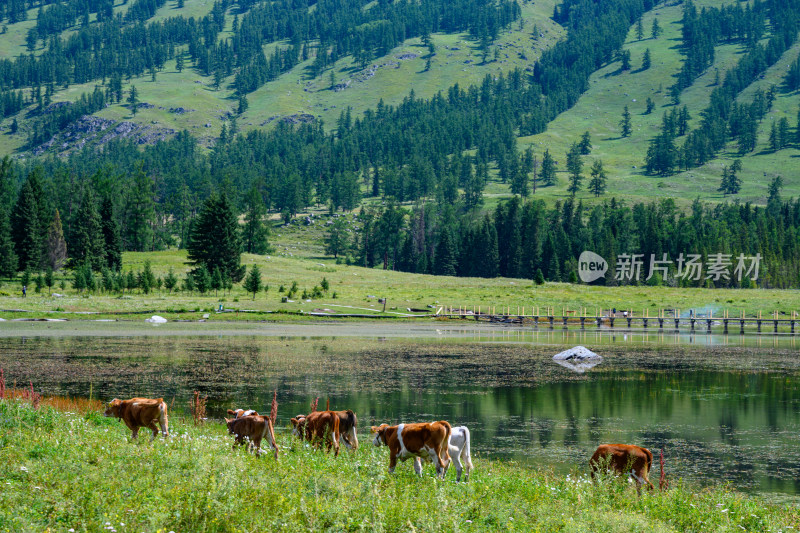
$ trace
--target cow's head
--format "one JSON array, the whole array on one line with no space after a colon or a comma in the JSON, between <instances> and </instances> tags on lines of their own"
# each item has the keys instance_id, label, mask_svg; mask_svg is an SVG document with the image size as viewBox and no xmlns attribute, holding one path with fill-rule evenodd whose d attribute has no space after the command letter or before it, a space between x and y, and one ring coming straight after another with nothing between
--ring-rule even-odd
<instances>
[{"instance_id":1,"label":"cow's head","mask_svg":"<svg viewBox=\"0 0 800 533\"><path fill-rule=\"evenodd\" d=\"M379 447L383 445L387 444L385 436L385 432L389 427L389 425L384 423L379 426L371 426L370 430L375 436L373 440L374 446Z\"/></svg>"},{"instance_id":2,"label":"cow's head","mask_svg":"<svg viewBox=\"0 0 800 533\"><path fill-rule=\"evenodd\" d=\"M246 416L258 416L258 413L254 410L247 410L239 408L239 409L232 410L228 409L227 414L231 415L235 418L240 418Z\"/></svg>"},{"instance_id":3,"label":"cow's head","mask_svg":"<svg viewBox=\"0 0 800 533\"><path fill-rule=\"evenodd\" d=\"M107 404L104 414L105 417L118 417L120 416L119 412L122 401L115 398Z\"/></svg>"},{"instance_id":4,"label":"cow's head","mask_svg":"<svg viewBox=\"0 0 800 533\"><path fill-rule=\"evenodd\" d=\"M298 415L297 417L291 418L292 428L292 435L302 437L302 433L305 426L306 419L304 415Z\"/></svg>"}]
</instances>

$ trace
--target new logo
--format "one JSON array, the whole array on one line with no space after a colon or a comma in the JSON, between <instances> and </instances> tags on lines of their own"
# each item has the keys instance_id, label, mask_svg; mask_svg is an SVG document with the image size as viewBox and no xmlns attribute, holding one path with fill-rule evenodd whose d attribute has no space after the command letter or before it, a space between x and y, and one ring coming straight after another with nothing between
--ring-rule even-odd
<instances>
[{"instance_id":1,"label":"new logo","mask_svg":"<svg viewBox=\"0 0 800 533\"><path fill-rule=\"evenodd\" d=\"M578 273L581 280L585 283L590 283L605 276L608 269L608 264L601 256L589 251L584 251L580 256L578 262Z\"/></svg>"}]
</instances>

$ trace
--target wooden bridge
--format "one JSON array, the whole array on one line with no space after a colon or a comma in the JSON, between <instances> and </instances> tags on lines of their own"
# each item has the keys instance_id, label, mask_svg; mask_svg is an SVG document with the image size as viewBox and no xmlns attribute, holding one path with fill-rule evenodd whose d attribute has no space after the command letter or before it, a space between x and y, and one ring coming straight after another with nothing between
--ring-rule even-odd
<instances>
[{"instance_id":1,"label":"wooden bridge","mask_svg":"<svg viewBox=\"0 0 800 533\"><path fill-rule=\"evenodd\" d=\"M525 311L525 307L502 306L498 313L496 307L456 307L442 306L437 309L436 316L452 319L462 319L488 322L527 325L552 329L558 327L566 329L570 327L624 328L631 329L636 328L678 331L682 330L712 332L712 328L721 329L724 335L737 328L740 334L744 334L746 326L750 331L778 333L780 327L782 332L794 334L800 329L800 314L794 311L788 315L775 311L765 317L760 311L754 316L747 317L743 311L737 316L730 316L729 310L724 311L721 316L713 316L713 312L700 316L692 309L683 317L679 309L659 310L652 316L647 308L637 315L633 310L615 311L603 311L596 309L594 314L587 313L587 308L572 310L564 308L558 314L553 307L539 308L534 307L528 315Z\"/></svg>"}]
</instances>

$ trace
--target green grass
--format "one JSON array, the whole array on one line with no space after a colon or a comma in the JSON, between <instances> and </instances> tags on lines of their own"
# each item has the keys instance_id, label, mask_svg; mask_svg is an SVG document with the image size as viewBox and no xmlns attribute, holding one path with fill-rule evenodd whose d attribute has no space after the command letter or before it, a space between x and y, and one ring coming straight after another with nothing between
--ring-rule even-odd
<instances>
[{"instance_id":1,"label":"green grass","mask_svg":"<svg viewBox=\"0 0 800 533\"><path fill-rule=\"evenodd\" d=\"M278 461L231 450L232 438L226 434L222 424L212 421L196 428L172 411L169 440L129 442L129 431L117 420L103 418L98 412L70 413L43 406L36 410L21 401L0 400L0 531L60 530L91 531L251 531L255 530L480 531L493 530L564 531L778 531L800 523L797 508L772 506L764 501L723 488L698 490L675 481L667 492L646 493L639 498L629 484L606 479L596 485L588 481L585 464L576 464L573 474L565 477L532 467L474 457L475 469L469 483L455 484L452 471L444 482L434 479L432 466L426 466L422 478L414 476L411 463L401 463L393 476L387 473L388 454L385 448L374 448L361 427L362 445L356 453L343 450L339 458L307 448L281 428L278 439L282 452Z\"/></svg>"},{"instance_id":2,"label":"green grass","mask_svg":"<svg viewBox=\"0 0 800 533\"><path fill-rule=\"evenodd\" d=\"M303 317L291 315L263 315L267 312L307 313L319 309L329 309L343 313L371 314L381 312L383 306L376 299L384 297L388 298L387 312L405 314L407 309L445 306L488 309L499 312L506 306L514 314L524 309L529 315L535 307L543 313L548 306L558 315L564 310L586 310L590 315L597 309L631 309L638 317L646 311L651 317L661 309L710 309L718 317L726 310L733 316L738 316L742 310L751 317L760 311L766 316L776 310L786 314L800 310L800 290L783 290L705 289L637 286L611 287L550 283L535 287L530 280L502 278L463 278L413 274L337 264L332 259L315 255L315 241L302 233L313 229L295 228L290 234L283 228L276 247L288 255L259 256L244 254L241 261L245 266L259 265L264 283L269 285L269 291L259 293L255 300L237 284L231 294L205 295L156 291L146 296L136 291L121 298L116 294L79 295L71 286L71 278L65 278L67 290L53 289L66 296L58 298L47 295L47 288L39 295L29 286L28 298L22 299L20 282L2 282L0 293L0 317L7 319L38 316L7 311L17 309L33 311L45 316L75 319L118 318L143 319L139 313L161 314L169 319L199 319L203 314L217 309L221 302L228 309L253 310L259 313L232 313L212 314L212 320L297 320ZM181 280L187 270L185 251L168 251L149 253L124 253L123 270L141 270L145 261L150 261L155 274L162 277L172 268ZM298 300L301 292L320 284L323 277L330 283L330 291L321 298L308 302ZM296 281L300 289L293 302L282 303L278 289L283 284L287 290ZM61 312L98 312L102 315L66 315ZM132 313L127 318L115 313Z\"/></svg>"}]
</instances>

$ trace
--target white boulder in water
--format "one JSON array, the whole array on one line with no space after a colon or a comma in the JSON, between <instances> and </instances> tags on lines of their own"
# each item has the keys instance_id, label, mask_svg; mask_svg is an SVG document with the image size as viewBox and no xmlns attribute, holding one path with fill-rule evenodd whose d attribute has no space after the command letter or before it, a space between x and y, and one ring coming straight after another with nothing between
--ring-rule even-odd
<instances>
[{"instance_id":1,"label":"white boulder in water","mask_svg":"<svg viewBox=\"0 0 800 533\"><path fill-rule=\"evenodd\" d=\"M582 346L575 346L575 347L568 349L553 356L553 360L559 361L557 360L582 361L592 359L598 359L602 360L602 357L598 354Z\"/></svg>"},{"instance_id":2,"label":"white boulder in water","mask_svg":"<svg viewBox=\"0 0 800 533\"><path fill-rule=\"evenodd\" d=\"M157 315L153 315L153 316L147 319L145 319L146 322L151 323L159 324L168 322L167 321L167 319Z\"/></svg>"},{"instance_id":3,"label":"white boulder in water","mask_svg":"<svg viewBox=\"0 0 800 533\"><path fill-rule=\"evenodd\" d=\"M553 356L553 360L560 365L577 373L583 373L588 370L601 363L603 359L601 356L582 346L576 346Z\"/></svg>"}]
</instances>

